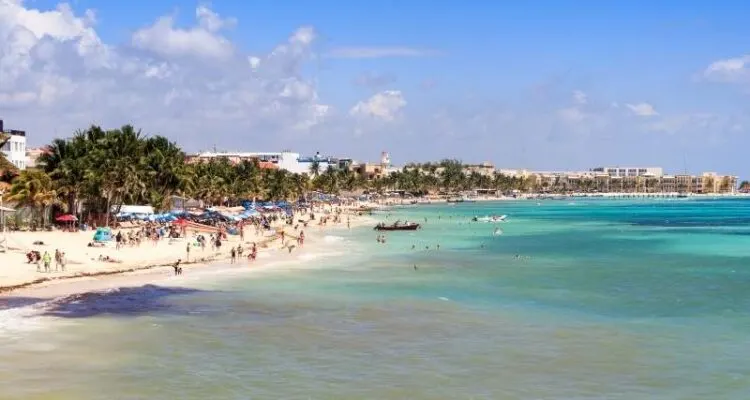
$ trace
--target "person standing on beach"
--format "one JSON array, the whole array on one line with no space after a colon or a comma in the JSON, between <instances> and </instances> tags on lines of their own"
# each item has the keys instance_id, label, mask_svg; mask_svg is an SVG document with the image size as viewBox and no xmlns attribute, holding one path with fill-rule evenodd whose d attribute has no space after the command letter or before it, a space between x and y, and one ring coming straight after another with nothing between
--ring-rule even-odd
<instances>
[{"instance_id":1,"label":"person standing on beach","mask_svg":"<svg viewBox=\"0 0 750 400\"><path fill-rule=\"evenodd\" d=\"M51 272L50 266L51 262L51 257L49 253L50 252L45 251L44 256L43 254L42 260L44 264L44 272Z\"/></svg>"},{"instance_id":2,"label":"person standing on beach","mask_svg":"<svg viewBox=\"0 0 750 400\"><path fill-rule=\"evenodd\" d=\"M186 261L189 262L190 258L191 244L189 241L186 246Z\"/></svg>"},{"instance_id":3,"label":"person standing on beach","mask_svg":"<svg viewBox=\"0 0 750 400\"><path fill-rule=\"evenodd\" d=\"M232 246L230 253L231 258L231 262L232 264L235 263L236 259L236 254L237 256L236 249L233 247Z\"/></svg>"},{"instance_id":4,"label":"person standing on beach","mask_svg":"<svg viewBox=\"0 0 750 400\"><path fill-rule=\"evenodd\" d=\"M61 252L60 255L60 263L61 271L64 272L65 272L66 259L65 258L65 252Z\"/></svg>"},{"instance_id":5,"label":"person standing on beach","mask_svg":"<svg viewBox=\"0 0 750 400\"><path fill-rule=\"evenodd\" d=\"M59 249L56 249L55 252L54 260L55 262L55 271L56 273L59 269L60 263L61 253Z\"/></svg>"}]
</instances>

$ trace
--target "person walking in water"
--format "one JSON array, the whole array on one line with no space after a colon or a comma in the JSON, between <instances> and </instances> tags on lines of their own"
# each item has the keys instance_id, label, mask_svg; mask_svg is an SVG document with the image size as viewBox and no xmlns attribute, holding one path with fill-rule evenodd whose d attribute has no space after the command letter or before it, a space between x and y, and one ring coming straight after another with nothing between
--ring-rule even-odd
<instances>
[{"instance_id":1,"label":"person walking in water","mask_svg":"<svg viewBox=\"0 0 750 400\"><path fill-rule=\"evenodd\" d=\"M178 259L173 265L174 271L174 275L181 275L182 273L182 267L179 266L181 262L181 259Z\"/></svg>"},{"instance_id":2,"label":"person walking in water","mask_svg":"<svg viewBox=\"0 0 750 400\"><path fill-rule=\"evenodd\" d=\"M232 246L230 253L231 261L230 261L232 264L235 263L237 254L236 249L233 247Z\"/></svg>"}]
</instances>

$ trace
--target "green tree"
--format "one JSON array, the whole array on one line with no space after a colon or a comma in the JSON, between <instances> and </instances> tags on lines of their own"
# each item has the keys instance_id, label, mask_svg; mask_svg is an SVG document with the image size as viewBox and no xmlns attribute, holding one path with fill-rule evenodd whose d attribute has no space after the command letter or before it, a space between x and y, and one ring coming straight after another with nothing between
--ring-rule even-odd
<instances>
[{"instance_id":1,"label":"green tree","mask_svg":"<svg viewBox=\"0 0 750 400\"><path fill-rule=\"evenodd\" d=\"M42 228L47 227L47 219L49 212L51 206L57 203L57 195L53 188L53 182L49 175L43 171L34 169L24 170L13 180L9 195L7 197L8 201L14 202L23 207L28 207L32 209L32 213L38 220Z\"/></svg>"}]
</instances>

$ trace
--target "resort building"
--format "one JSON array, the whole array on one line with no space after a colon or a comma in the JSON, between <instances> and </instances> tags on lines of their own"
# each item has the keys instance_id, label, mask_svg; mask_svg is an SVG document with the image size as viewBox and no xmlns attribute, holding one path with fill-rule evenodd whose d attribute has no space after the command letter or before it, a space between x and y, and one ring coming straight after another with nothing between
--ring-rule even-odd
<instances>
[{"instance_id":1,"label":"resort building","mask_svg":"<svg viewBox=\"0 0 750 400\"><path fill-rule=\"evenodd\" d=\"M260 166L264 168L278 168L294 173L304 173L311 174L312 166L317 162L319 173L326 171L330 167L335 169L344 168L349 168L353 161L347 158L341 159L321 156L319 152L310 157L303 157L298 153L289 151L275 152L213 152L203 152L186 156L186 161L190 163L207 162L211 160L222 159L226 159L231 163L239 163L243 161L258 161Z\"/></svg>"},{"instance_id":2,"label":"resort building","mask_svg":"<svg viewBox=\"0 0 750 400\"><path fill-rule=\"evenodd\" d=\"M484 176L493 176L495 173L495 167L492 163L488 162L482 162L484 163L473 165L464 165L464 172L467 174L477 173Z\"/></svg>"},{"instance_id":3,"label":"resort building","mask_svg":"<svg viewBox=\"0 0 750 400\"><path fill-rule=\"evenodd\" d=\"M47 148L27 148L26 153L26 168L36 168L38 164L38 160L41 155L47 152Z\"/></svg>"},{"instance_id":4,"label":"resort building","mask_svg":"<svg viewBox=\"0 0 750 400\"><path fill-rule=\"evenodd\" d=\"M697 175L680 174L672 175L665 174L661 167L598 167L585 171L532 171L524 169L497 169L496 173L510 177L526 179L533 191L562 193L569 192L634 193L732 193L737 192L738 176L720 175L714 172L707 172Z\"/></svg>"},{"instance_id":5,"label":"resort building","mask_svg":"<svg viewBox=\"0 0 750 400\"><path fill-rule=\"evenodd\" d=\"M700 175L689 175L685 174L671 175L659 175L654 170L638 175L613 176L606 172L533 172L522 177L530 180L531 187L543 192L596 192L605 193L609 192L620 193L694 193L698 194L715 193L735 193L737 189L737 176L719 175L713 172L707 172Z\"/></svg>"},{"instance_id":6,"label":"resort building","mask_svg":"<svg viewBox=\"0 0 750 400\"><path fill-rule=\"evenodd\" d=\"M0 149L8 161L20 170L26 169L26 132L19 130L5 130L3 120L0 118Z\"/></svg>"},{"instance_id":7,"label":"resort building","mask_svg":"<svg viewBox=\"0 0 750 400\"><path fill-rule=\"evenodd\" d=\"M603 173L608 175L611 177L634 177L638 176L647 177L649 176L654 177L659 177L663 176L663 169L660 167L597 167L591 169L591 172L598 173Z\"/></svg>"}]
</instances>

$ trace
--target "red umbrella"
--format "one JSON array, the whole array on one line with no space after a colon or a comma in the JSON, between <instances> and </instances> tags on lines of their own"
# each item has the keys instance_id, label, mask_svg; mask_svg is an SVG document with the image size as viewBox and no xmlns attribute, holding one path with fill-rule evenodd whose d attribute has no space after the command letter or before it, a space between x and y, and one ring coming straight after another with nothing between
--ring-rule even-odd
<instances>
[{"instance_id":1,"label":"red umbrella","mask_svg":"<svg viewBox=\"0 0 750 400\"><path fill-rule=\"evenodd\" d=\"M73 215L69 214L64 214L66 215L63 215L56 217L56 221L59 222L75 222L79 219Z\"/></svg>"}]
</instances>

